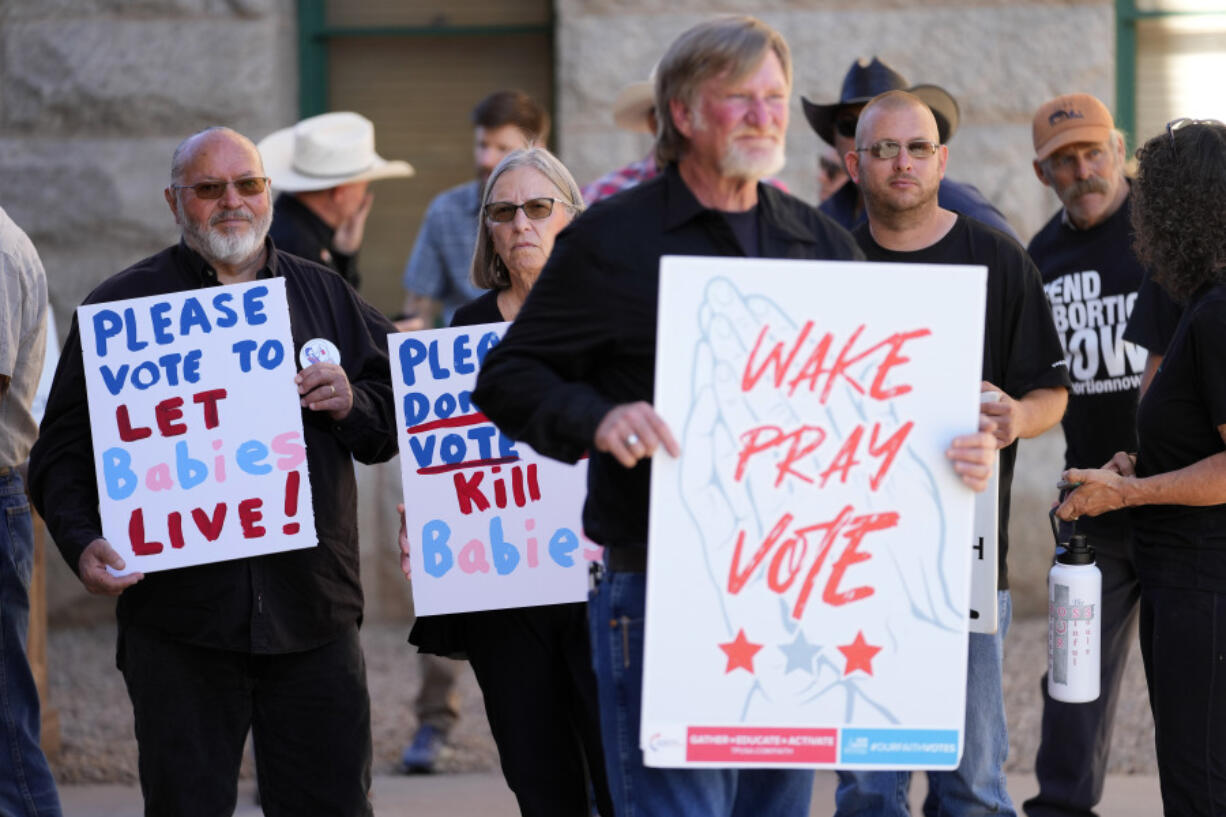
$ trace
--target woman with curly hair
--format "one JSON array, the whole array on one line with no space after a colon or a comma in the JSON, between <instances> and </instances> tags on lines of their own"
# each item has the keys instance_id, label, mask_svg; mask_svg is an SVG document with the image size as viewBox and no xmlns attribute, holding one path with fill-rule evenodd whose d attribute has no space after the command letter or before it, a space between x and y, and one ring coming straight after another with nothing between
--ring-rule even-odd
<instances>
[{"instance_id":1,"label":"woman with curly hair","mask_svg":"<svg viewBox=\"0 0 1226 817\"><path fill-rule=\"evenodd\" d=\"M1155 281L1186 307L1160 367L1138 408L1138 452L1118 454L1103 469L1069 469L1065 479L1080 484L1057 511L1064 520L1129 507L1135 531L1135 563L1141 586L1140 639L1155 727L1155 740L1164 810L1167 815L1226 815L1226 125L1215 121L1176 120L1138 151L1140 162L1132 214L1137 255L1151 270Z\"/></svg>"}]
</instances>

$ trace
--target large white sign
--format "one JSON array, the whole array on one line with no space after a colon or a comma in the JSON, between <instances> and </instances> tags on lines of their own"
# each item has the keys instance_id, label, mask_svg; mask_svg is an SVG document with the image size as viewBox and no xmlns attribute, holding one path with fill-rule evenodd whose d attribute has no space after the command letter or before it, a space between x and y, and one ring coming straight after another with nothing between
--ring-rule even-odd
<instances>
[{"instance_id":1,"label":"large white sign","mask_svg":"<svg viewBox=\"0 0 1226 817\"><path fill-rule=\"evenodd\" d=\"M582 535L580 516L586 492L586 459L572 466L540 456L529 445L511 440L482 415L470 400L480 364L510 324L498 323L389 335L389 347L398 425L402 480L411 550L412 590L416 614L425 615L582 601L586 599L588 564L600 558L600 549Z\"/></svg>"},{"instance_id":2,"label":"large white sign","mask_svg":"<svg viewBox=\"0 0 1226 817\"><path fill-rule=\"evenodd\" d=\"M150 572L315 546L316 537L299 399L294 379L296 370L284 281L277 278L245 284L195 290L80 307L77 312L88 397L103 534L125 560L127 572Z\"/></svg>"},{"instance_id":3,"label":"large white sign","mask_svg":"<svg viewBox=\"0 0 1226 817\"><path fill-rule=\"evenodd\" d=\"M681 459L659 456L653 461L641 743L648 766L821 766L851 768L954 768L962 751L974 494L959 481L944 454L953 437L977 430L986 273L983 267L669 257L661 265L655 406L680 438Z\"/></svg>"}]
</instances>

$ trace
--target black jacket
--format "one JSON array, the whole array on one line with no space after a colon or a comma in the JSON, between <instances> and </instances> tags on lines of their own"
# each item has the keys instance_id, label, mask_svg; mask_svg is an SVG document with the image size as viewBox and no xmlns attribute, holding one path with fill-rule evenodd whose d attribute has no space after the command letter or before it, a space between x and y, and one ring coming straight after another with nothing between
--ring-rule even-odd
<instances>
[{"instance_id":1,"label":"black jacket","mask_svg":"<svg viewBox=\"0 0 1226 817\"><path fill-rule=\"evenodd\" d=\"M577 461L591 445L599 422L616 404L653 400L659 260L664 255L742 256L746 255L726 219L719 212L705 208L688 189L674 164L659 176L595 204L559 235L549 261L503 341L485 358L473 398L487 416L513 438L523 440L544 455L568 462ZM586 534L598 543L613 546L646 545L650 464L646 459L628 471L609 454L592 453L583 519ZM847 260L863 258L851 235L802 201L771 186L758 183L758 234L762 257Z\"/></svg>"}]
</instances>

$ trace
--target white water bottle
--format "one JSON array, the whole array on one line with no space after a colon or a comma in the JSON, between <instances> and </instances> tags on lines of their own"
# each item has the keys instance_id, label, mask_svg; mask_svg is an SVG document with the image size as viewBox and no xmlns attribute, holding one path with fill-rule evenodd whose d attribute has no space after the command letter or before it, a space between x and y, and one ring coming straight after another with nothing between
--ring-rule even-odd
<instances>
[{"instance_id":1,"label":"white water bottle","mask_svg":"<svg viewBox=\"0 0 1226 817\"><path fill-rule=\"evenodd\" d=\"M1047 690L1054 700L1072 703L1082 703L1096 700L1100 693L1100 677L1101 643L1100 634L1101 574L1094 561L1093 549L1081 534L1073 534L1065 547L1059 548L1048 578L1049 604L1048 663Z\"/></svg>"}]
</instances>

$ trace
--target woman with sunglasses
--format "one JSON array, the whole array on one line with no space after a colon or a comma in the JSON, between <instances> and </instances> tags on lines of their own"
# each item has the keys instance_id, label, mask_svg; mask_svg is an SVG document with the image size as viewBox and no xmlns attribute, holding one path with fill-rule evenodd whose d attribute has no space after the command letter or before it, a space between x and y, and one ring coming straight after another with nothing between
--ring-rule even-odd
<instances>
[{"instance_id":1,"label":"woman with sunglasses","mask_svg":"<svg viewBox=\"0 0 1226 817\"><path fill-rule=\"evenodd\" d=\"M1226 815L1226 207L1226 126L1219 122L1178 120L1140 149L1132 215L1137 254L1157 283L1186 308L1159 368L1137 409L1138 452L1119 453L1102 470L1069 469L1066 479L1079 485L1057 511L1066 520L1129 506L1134 529L1134 558L1141 587L1140 639L1153 715L1162 800L1166 815Z\"/></svg>"},{"instance_id":2,"label":"woman with sunglasses","mask_svg":"<svg viewBox=\"0 0 1226 817\"><path fill-rule=\"evenodd\" d=\"M592 671L585 603L581 602L418 618L409 640L425 653L468 657L483 693L486 711L505 777L525 817L591 815L591 795L601 816L613 817L600 741L595 679ZM578 184L559 159L541 147L510 153L496 166L485 185L471 275L475 284L490 291L456 310L452 327L514 320L551 253L556 236L584 207ZM407 545L402 532L402 552Z\"/></svg>"}]
</instances>

